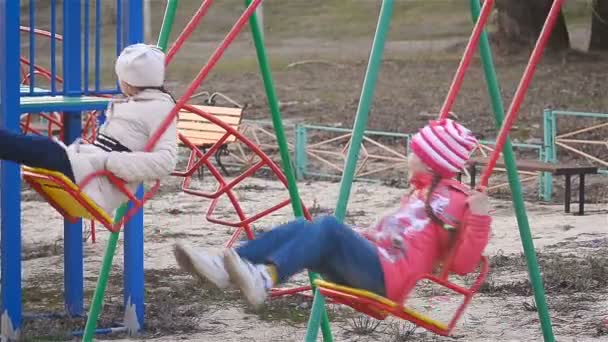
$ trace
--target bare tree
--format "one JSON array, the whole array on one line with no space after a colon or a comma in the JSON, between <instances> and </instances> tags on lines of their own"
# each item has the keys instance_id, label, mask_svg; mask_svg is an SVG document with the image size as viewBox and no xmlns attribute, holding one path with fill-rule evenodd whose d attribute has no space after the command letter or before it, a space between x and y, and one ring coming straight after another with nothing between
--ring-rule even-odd
<instances>
[{"instance_id":1,"label":"bare tree","mask_svg":"<svg viewBox=\"0 0 608 342\"><path fill-rule=\"evenodd\" d=\"M496 0L496 7L497 11L496 20L498 28L495 36L495 40L500 47L509 51L517 51L524 47L532 47L535 43L541 31L546 18L553 3L553 0ZM563 14L561 12L548 44L547 49L555 51L562 51L570 49L570 37Z\"/></svg>"},{"instance_id":2,"label":"bare tree","mask_svg":"<svg viewBox=\"0 0 608 342\"><path fill-rule=\"evenodd\" d=\"M591 39L590 41L589 50L594 51L608 51L608 0L594 0L592 6L592 18Z\"/></svg>"}]
</instances>

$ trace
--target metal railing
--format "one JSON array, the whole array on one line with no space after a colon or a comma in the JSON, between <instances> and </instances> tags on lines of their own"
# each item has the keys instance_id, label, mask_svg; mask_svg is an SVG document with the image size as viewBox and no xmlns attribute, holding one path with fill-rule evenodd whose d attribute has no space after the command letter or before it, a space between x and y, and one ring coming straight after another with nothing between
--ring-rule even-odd
<instances>
[{"instance_id":1,"label":"metal railing","mask_svg":"<svg viewBox=\"0 0 608 342\"><path fill-rule=\"evenodd\" d=\"M27 4L28 10L21 12L21 22L28 25L20 27L22 35L27 36L21 39L22 63L21 69L23 76L29 80L26 91L22 92L22 96L55 96L66 95L73 96L111 94L116 94L120 92L114 76L112 82L104 81L103 75L109 72L111 65L105 63L112 63L114 56L106 61L101 57L107 51L113 51L117 56L122 49L123 21L122 0L81 0L83 11L81 21L82 32L81 51L72 51L76 55L82 56L82 84L80 91L66 93L61 84L61 63L64 58L62 48L58 48L58 44L63 44L63 35L59 33L65 25L62 21L65 1L61 2L54 0L42 2L34 0L28 0ZM38 80L33 75L44 75L48 86L38 87ZM106 38L108 34L107 29L115 32L115 38L110 41ZM103 25L104 20L111 20L113 25ZM115 6L108 6L111 1L115 1Z\"/></svg>"},{"instance_id":2,"label":"metal railing","mask_svg":"<svg viewBox=\"0 0 608 342\"><path fill-rule=\"evenodd\" d=\"M566 155L573 157L583 157L591 163L600 167L599 174L608 174L608 152L604 158L596 151L592 152L587 150L592 147L603 147L608 148L608 141L606 137L608 133L608 114L604 113L576 112L546 109L543 116L544 144L544 162L558 162L558 149L563 151L561 160ZM543 198L550 201L552 192L552 175L546 172L543 176ZM567 129L560 130L558 123L559 117L566 118L571 118L588 119L586 120L578 120ZM568 121L569 124L574 121Z\"/></svg>"},{"instance_id":3,"label":"metal railing","mask_svg":"<svg viewBox=\"0 0 608 342\"><path fill-rule=\"evenodd\" d=\"M351 129L327 126L302 124L286 124L288 148L293 155L294 167L298 178L315 177L337 179L341 177L352 133ZM410 151L409 146L413 134L367 130L364 135L356 171L355 178L361 181L374 181L390 179L407 179L407 156ZM277 148L273 130L269 122L261 121L243 120L241 131L258 146L272 157ZM513 143L513 147L521 155L534 155L538 160L542 160L544 155L543 145L538 144ZM478 156L485 156L493 150L494 141L481 141L481 146L473 153ZM536 181L539 177L538 173L528 172L520 172L523 182ZM239 146L232 147L235 153L233 157L240 163L248 163ZM489 187L490 190L506 187L507 182L500 182ZM505 170L497 168L495 172L504 172Z\"/></svg>"}]
</instances>

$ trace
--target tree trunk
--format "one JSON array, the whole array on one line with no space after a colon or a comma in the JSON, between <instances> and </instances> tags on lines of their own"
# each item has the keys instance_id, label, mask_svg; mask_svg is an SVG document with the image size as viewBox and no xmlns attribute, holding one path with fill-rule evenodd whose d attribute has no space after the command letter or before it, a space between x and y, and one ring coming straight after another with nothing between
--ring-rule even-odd
<instances>
[{"instance_id":1,"label":"tree trunk","mask_svg":"<svg viewBox=\"0 0 608 342\"><path fill-rule=\"evenodd\" d=\"M608 0L594 0L593 3L591 35L589 50L594 51L608 51Z\"/></svg>"},{"instance_id":2,"label":"tree trunk","mask_svg":"<svg viewBox=\"0 0 608 342\"><path fill-rule=\"evenodd\" d=\"M511 51L517 51L523 48L529 48L533 47L539 36L552 4L554 0L497 0L496 3L497 14L496 19L498 29L495 36L496 41L501 48ZM558 51L562 51L570 49L570 39L563 13L560 13L559 17L547 46L547 50Z\"/></svg>"}]
</instances>

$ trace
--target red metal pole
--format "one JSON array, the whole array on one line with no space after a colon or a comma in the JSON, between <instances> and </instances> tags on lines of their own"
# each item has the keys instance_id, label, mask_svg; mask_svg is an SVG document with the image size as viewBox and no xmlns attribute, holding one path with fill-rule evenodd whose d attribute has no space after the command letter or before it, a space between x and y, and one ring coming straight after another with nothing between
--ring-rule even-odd
<instances>
[{"instance_id":1,"label":"red metal pole","mask_svg":"<svg viewBox=\"0 0 608 342\"><path fill-rule=\"evenodd\" d=\"M166 56L165 65L169 64L175 55L198 26L203 17L206 13L210 6L213 2L213 0L205 0L189 22L180 34L177 39L173 44L168 51Z\"/></svg>"},{"instance_id":2,"label":"red metal pole","mask_svg":"<svg viewBox=\"0 0 608 342\"><path fill-rule=\"evenodd\" d=\"M481 11L479 19L476 23L457 71L441 109L439 114L440 119L446 119L448 116L451 109L462 86L466 72L478 47L479 41L492 10L495 0L486 0Z\"/></svg>"},{"instance_id":3,"label":"red metal pole","mask_svg":"<svg viewBox=\"0 0 608 342\"><path fill-rule=\"evenodd\" d=\"M563 2L563 0L555 0L551 8L549 13L531 56L528 64L513 99L502 127L498 135L495 148L482 175L480 183L481 189L485 188L496 164L512 126L517 118L520 108L523 103L536 69L542 57L544 51L560 13Z\"/></svg>"}]
</instances>

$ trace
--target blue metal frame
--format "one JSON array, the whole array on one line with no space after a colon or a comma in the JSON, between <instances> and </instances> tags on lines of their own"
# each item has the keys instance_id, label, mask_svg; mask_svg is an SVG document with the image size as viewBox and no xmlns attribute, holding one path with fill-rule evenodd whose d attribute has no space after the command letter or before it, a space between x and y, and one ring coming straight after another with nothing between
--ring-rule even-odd
<instances>
[{"instance_id":1,"label":"blue metal frame","mask_svg":"<svg viewBox=\"0 0 608 342\"><path fill-rule=\"evenodd\" d=\"M21 223L20 219L21 215L21 181L19 164L2 161L0 165L0 185L1 189L0 200L0 220L1 238L0 247L2 275L1 279L2 317L3 327L7 329L7 324L12 326L12 331L3 330L0 334L4 337L16 337L21 326ZM4 0L0 2L0 127L16 131L19 130L19 115L14 114L19 112L20 80L20 70L18 66L20 55L20 2Z\"/></svg>"},{"instance_id":2,"label":"blue metal frame","mask_svg":"<svg viewBox=\"0 0 608 342\"><path fill-rule=\"evenodd\" d=\"M71 52L74 54L78 53L81 58L81 76L81 85L69 91L77 92L81 95L110 94L120 94L119 86L115 84L110 86L102 87L101 83L102 43L102 15L109 15L101 10L101 0L95 0L95 12L91 18L91 0L80 0L79 4L82 11L79 19L82 25L78 28L79 32L85 31L83 37L80 41L81 50ZM57 0L50 0L50 68L51 76L50 89L36 89L36 80L31 75L30 90L23 96L35 96L78 95L74 93L67 94L57 88L57 50L55 37L57 33ZM115 14L117 18L116 35L116 53L119 53L123 45L121 38L124 34L123 21L128 22L129 18L125 15L121 5L130 1L128 0L106 0L116 2L119 7ZM29 72L33 76L35 72L34 66L39 58L36 54L36 45L37 40L35 32L29 32L28 36L29 46L28 50L30 63ZM29 6L27 22L30 27L35 27L37 16L35 0L29 0ZM90 79L91 63L90 57L92 39L94 43L94 74L92 83ZM94 36L91 37L91 24L93 24ZM65 30L65 25L62 30L69 36L70 32ZM62 6L64 15L66 6Z\"/></svg>"},{"instance_id":3,"label":"blue metal frame","mask_svg":"<svg viewBox=\"0 0 608 342\"><path fill-rule=\"evenodd\" d=\"M74 315L82 315L84 309L83 296L84 292L83 273L83 242L82 219L75 223L70 223L64 219L64 294L65 308L68 313ZM63 5L63 25L64 29L63 42L63 51L64 93L68 96L79 96L82 92L82 52L81 34L82 20L81 16L82 6L81 1L66 1ZM64 130L64 140L67 145L81 136L81 112L68 112L63 116Z\"/></svg>"},{"instance_id":4,"label":"blue metal frame","mask_svg":"<svg viewBox=\"0 0 608 342\"><path fill-rule=\"evenodd\" d=\"M125 309L128 310L135 307L139 330L144 327L144 251L143 240L144 218L143 209L140 209L127 223L124 230L124 268L123 272L124 290L124 299ZM121 14L123 19L123 46L143 42L144 38L143 15L143 0L124 0L118 4L123 6ZM141 199L143 195L143 186L140 186L137 192L137 197ZM132 208L131 202L128 209Z\"/></svg>"},{"instance_id":5,"label":"blue metal frame","mask_svg":"<svg viewBox=\"0 0 608 342\"><path fill-rule=\"evenodd\" d=\"M101 54L101 1L96 0L94 43L94 86L89 85L89 37L81 38L82 24L86 25L85 33L89 33L90 14L81 11L89 9L90 1L64 1L62 10L64 39L59 53L63 53L63 89L57 89L56 82L51 82L50 89L38 89L33 82L22 89L20 70L21 14L19 1L0 0L0 127L19 131L20 114L25 112L32 113L54 111L64 111L65 139L68 144L81 135L81 116L83 111L106 110L108 100L91 101L77 101L85 94L114 94L119 92L118 87L102 88L100 84ZM4 161L0 163L1 254L2 275L1 279L2 313L2 337L16 338L22 322L21 289L21 181L19 164ZM143 209L127 225L125 236L125 302L130 301L137 311L137 318L140 328L144 325L143 229ZM83 260L83 235L81 222L72 225L66 221L64 225L65 248L64 257L65 266L64 273L65 308L68 315L82 315L84 307ZM115 0L120 7L117 12L117 53L124 45L143 41L143 0ZM57 103L40 99L35 104L25 101L21 106L21 99L34 96L38 97L47 95L65 96L68 101ZM50 51L51 74L53 79L57 76L56 55L56 42L51 38ZM50 31L52 37L57 33L56 16L58 10L56 0L51 0L51 12ZM36 59L34 35L32 31L29 36L30 50L31 72ZM29 15L30 25L34 28L36 11L32 0L30 10L24 14ZM100 333L122 331L126 328L99 329ZM140 186L138 196L142 196L144 188ZM68 98L75 98L71 104Z\"/></svg>"},{"instance_id":6,"label":"blue metal frame","mask_svg":"<svg viewBox=\"0 0 608 342\"><path fill-rule=\"evenodd\" d=\"M51 112L64 112L64 114L74 114L81 115L81 111L90 111L95 110L102 111L106 109L109 101L109 99L105 100L100 98L99 102L75 102L72 104L68 102L58 103L44 103L44 102L32 104L25 104L19 109L20 113L28 113Z\"/></svg>"}]
</instances>

